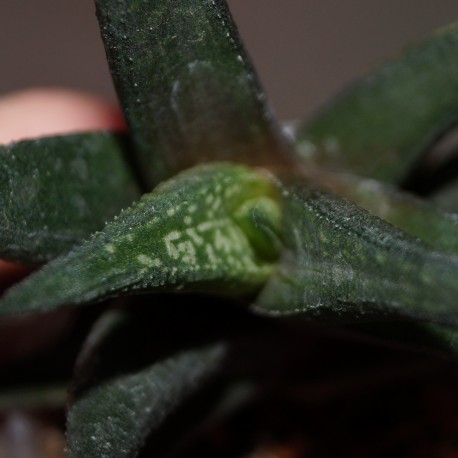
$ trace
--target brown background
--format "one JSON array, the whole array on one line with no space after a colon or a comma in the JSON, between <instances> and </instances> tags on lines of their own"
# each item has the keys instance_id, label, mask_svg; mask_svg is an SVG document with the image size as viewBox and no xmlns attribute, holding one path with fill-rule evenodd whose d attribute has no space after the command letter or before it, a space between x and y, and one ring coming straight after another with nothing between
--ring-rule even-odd
<instances>
[{"instance_id":1,"label":"brown background","mask_svg":"<svg viewBox=\"0 0 458 458\"><path fill-rule=\"evenodd\" d=\"M345 84L406 44L421 37L430 30L458 19L458 0L229 0L230 5L274 108L282 119L291 119L307 115ZM113 99L114 94L95 20L93 0L0 0L0 94L24 87L42 85L67 86L91 91Z\"/></svg>"}]
</instances>

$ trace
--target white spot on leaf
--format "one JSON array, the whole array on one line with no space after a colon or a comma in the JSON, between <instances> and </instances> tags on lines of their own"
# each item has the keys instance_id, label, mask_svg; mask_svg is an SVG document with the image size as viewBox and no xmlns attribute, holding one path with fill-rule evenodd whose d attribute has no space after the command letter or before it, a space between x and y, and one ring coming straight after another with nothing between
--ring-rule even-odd
<instances>
[{"instance_id":1,"label":"white spot on leaf","mask_svg":"<svg viewBox=\"0 0 458 458\"><path fill-rule=\"evenodd\" d=\"M163 264L162 263L159 258L152 259L151 257L144 255L139 255L138 257L137 255L137 260L143 265L147 266L148 267L159 267Z\"/></svg>"},{"instance_id":2,"label":"white spot on leaf","mask_svg":"<svg viewBox=\"0 0 458 458\"><path fill-rule=\"evenodd\" d=\"M106 246L105 244L105 249L108 253L112 254L115 253L116 250L113 244L107 244Z\"/></svg>"},{"instance_id":3,"label":"white spot on leaf","mask_svg":"<svg viewBox=\"0 0 458 458\"><path fill-rule=\"evenodd\" d=\"M176 247L173 243L174 241L179 239L181 235L182 234L178 231L173 231L164 237L164 241L167 251L169 255L172 259L178 259L179 257L179 253Z\"/></svg>"}]
</instances>

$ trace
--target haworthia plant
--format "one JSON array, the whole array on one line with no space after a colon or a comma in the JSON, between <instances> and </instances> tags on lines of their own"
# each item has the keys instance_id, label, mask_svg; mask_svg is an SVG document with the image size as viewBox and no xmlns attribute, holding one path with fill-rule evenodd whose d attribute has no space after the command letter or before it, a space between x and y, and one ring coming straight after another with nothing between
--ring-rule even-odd
<instances>
[{"instance_id":1,"label":"haworthia plant","mask_svg":"<svg viewBox=\"0 0 458 458\"><path fill-rule=\"evenodd\" d=\"M215 400L201 387L212 378L234 383L222 370L230 351L246 358L236 370L243 375L288 358L299 341L298 332L311 332L311 326L300 324L292 334L289 320L280 333L276 315L303 315L319 325L313 332L342 328L348 335L361 335L458 357L457 336L458 251L456 215L445 214L420 199L402 193L394 186L405 178L430 146L455 123L457 116L457 26L443 30L358 84L299 129L293 156L269 109L224 0L95 0L97 12L113 77L130 129L123 139L111 133L90 133L28 141L0 148L0 257L35 264L58 257L14 287L0 299L0 315L43 312L132 294L114 311L104 316L90 335L79 361L68 416L69 456L137 456L146 442L153 454L161 455L162 432L199 392L210 403ZM222 321L236 333L244 320L230 321L229 309L255 304L245 316L256 317L234 350ZM220 318L194 304L206 296ZM197 292L203 295L186 300L183 295ZM178 444L183 430L173 429ZM138 187L149 192L139 199ZM195 410L187 418L197 422ZM319 170L320 164L337 171ZM262 329L263 339L253 338ZM164 292L180 293L166 298ZM391 182L388 186L373 179Z\"/></svg>"},{"instance_id":2,"label":"haworthia plant","mask_svg":"<svg viewBox=\"0 0 458 458\"><path fill-rule=\"evenodd\" d=\"M149 187L186 167L211 160L233 160L250 164L278 165L288 162L282 153L286 148L267 106L254 71L242 45L225 0L142 1L96 0L97 12L114 80L135 142L139 166Z\"/></svg>"},{"instance_id":3,"label":"haworthia plant","mask_svg":"<svg viewBox=\"0 0 458 458\"><path fill-rule=\"evenodd\" d=\"M185 289L215 291L224 288L226 294L255 293L272 273L273 261L278 254L279 212L275 187L267 175L239 166L216 164L191 170L159 187L154 193L144 195L138 203L123 212L101 232L79 247L51 263L8 292L0 301L0 314L21 313L42 310L50 310L63 306L104 299L122 293L170 289L179 290Z\"/></svg>"},{"instance_id":4,"label":"haworthia plant","mask_svg":"<svg viewBox=\"0 0 458 458\"><path fill-rule=\"evenodd\" d=\"M140 192L124 156L124 141L120 136L109 133L90 133L58 137L49 137L16 143L0 147L0 258L29 263L43 263L67 251L95 231L100 229L122 209L128 206L139 197Z\"/></svg>"},{"instance_id":5,"label":"haworthia plant","mask_svg":"<svg viewBox=\"0 0 458 458\"><path fill-rule=\"evenodd\" d=\"M386 64L345 91L312 119L307 121L298 129L296 151L305 160L335 169L345 170L385 181L398 183L406 178L412 168L440 137L454 126L458 119L458 102L455 96L458 89L458 62L455 57L458 50L458 25L453 25L441 30L418 45L411 48L399 58Z\"/></svg>"}]
</instances>

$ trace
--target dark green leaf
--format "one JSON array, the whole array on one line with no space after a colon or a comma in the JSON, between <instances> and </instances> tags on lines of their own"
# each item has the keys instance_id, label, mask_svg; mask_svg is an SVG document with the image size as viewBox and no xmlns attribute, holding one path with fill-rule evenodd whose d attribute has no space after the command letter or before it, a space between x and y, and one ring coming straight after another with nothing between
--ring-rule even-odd
<instances>
[{"instance_id":1,"label":"dark green leaf","mask_svg":"<svg viewBox=\"0 0 458 458\"><path fill-rule=\"evenodd\" d=\"M96 0L97 12L113 76L137 149L139 165L149 187L185 168L203 162L217 160L232 160L245 163L265 165L283 163L283 140L265 104L264 96L242 45L225 1L221 0L154 0Z\"/></svg>"},{"instance_id":2,"label":"dark green leaf","mask_svg":"<svg viewBox=\"0 0 458 458\"><path fill-rule=\"evenodd\" d=\"M105 227L103 231L67 255L60 257L9 291L0 302L0 314L18 313L53 309L66 305L78 304L101 299L122 293L169 289L175 290L188 289L218 292L227 295L238 295L256 292L271 274L278 243L276 233L279 217L275 188L268 176L245 167L226 164L215 164L193 169L160 186L155 192L147 195Z\"/></svg>"},{"instance_id":3,"label":"dark green leaf","mask_svg":"<svg viewBox=\"0 0 458 458\"><path fill-rule=\"evenodd\" d=\"M371 179L367 179L347 174L334 174L320 171L319 177L315 176L313 181L318 182L327 189L350 200L368 211L411 235L419 238L437 250L458 254L458 216L451 214L445 213L430 203L411 194L402 191L391 185Z\"/></svg>"},{"instance_id":4,"label":"dark green leaf","mask_svg":"<svg viewBox=\"0 0 458 458\"><path fill-rule=\"evenodd\" d=\"M430 320L456 326L458 322L458 258L431 250L428 246L413 238L349 202L303 186L293 184L287 188L289 193L284 199L284 228L286 249L277 272L263 290L258 302L259 307L273 313L301 313L317 319L330 319L356 321L387 316L407 316L419 320Z\"/></svg>"},{"instance_id":5,"label":"dark green leaf","mask_svg":"<svg viewBox=\"0 0 458 458\"><path fill-rule=\"evenodd\" d=\"M57 256L89 236L93 232L103 227L108 220L139 197L139 191L131 172L123 157L123 145L120 137L110 133L90 133L58 137L51 137L0 146L0 257L26 263L41 263Z\"/></svg>"},{"instance_id":6,"label":"dark green leaf","mask_svg":"<svg viewBox=\"0 0 458 458\"><path fill-rule=\"evenodd\" d=\"M132 457L137 455L147 436L159 430L181 404L218 370L226 354L224 343L214 343L187 349L177 349L177 339L169 332L166 336L158 329L162 338L160 342L143 315L117 311L106 315L94 329L81 358L82 381L78 385L75 399L68 412L68 444L70 457ZM172 442L176 443L180 439L175 436Z\"/></svg>"},{"instance_id":7,"label":"dark green leaf","mask_svg":"<svg viewBox=\"0 0 458 458\"><path fill-rule=\"evenodd\" d=\"M386 181L397 182L404 179L421 155L429 149L433 143L458 121L458 58L458 27L454 25L442 30L418 45L410 49L399 58L390 62L346 91L313 119L300 127L297 137L297 151L304 160L321 164L334 169L346 170Z\"/></svg>"},{"instance_id":8,"label":"dark green leaf","mask_svg":"<svg viewBox=\"0 0 458 458\"><path fill-rule=\"evenodd\" d=\"M333 173L312 167L305 171L305 179L352 201L363 208L406 232L421 239L433 248L443 251L447 251L457 254L458 243L457 230L457 220L455 215L445 213L427 202L415 196L400 190L386 183L349 174ZM368 332L374 337L379 338L389 344L395 343L424 350L430 350L454 357L458 357L458 334L456 330L438 325L400 321L396 322L389 321L381 323L366 323L357 325L356 329ZM358 322L366 317L344 313L344 320ZM442 203L440 194L437 199ZM447 199L453 198L453 194Z\"/></svg>"}]
</instances>

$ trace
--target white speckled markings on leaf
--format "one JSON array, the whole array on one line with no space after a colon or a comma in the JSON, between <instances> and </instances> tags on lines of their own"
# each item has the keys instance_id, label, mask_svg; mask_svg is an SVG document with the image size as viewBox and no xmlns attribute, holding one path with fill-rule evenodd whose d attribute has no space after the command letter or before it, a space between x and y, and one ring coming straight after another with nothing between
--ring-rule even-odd
<instances>
[{"instance_id":1,"label":"white speckled markings on leaf","mask_svg":"<svg viewBox=\"0 0 458 458\"><path fill-rule=\"evenodd\" d=\"M150 291L158 289L201 289L205 291L223 291L227 294L245 294L257 290L271 274L274 255L258 248L257 239L275 238L266 246L278 247L278 208L275 185L264 173L241 166L226 164L214 164L194 168L161 185L152 193L143 196L135 205L124 211L101 231L72 252L55 260L11 290L0 301L0 314L23 313L38 310L49 310L63 306L103 299L120 293ZM265 205L266 199L272 202L270 207Z\"/></svg>"}]
</instances>

